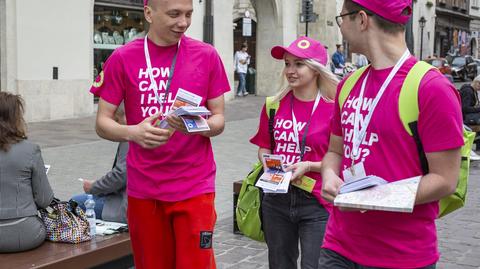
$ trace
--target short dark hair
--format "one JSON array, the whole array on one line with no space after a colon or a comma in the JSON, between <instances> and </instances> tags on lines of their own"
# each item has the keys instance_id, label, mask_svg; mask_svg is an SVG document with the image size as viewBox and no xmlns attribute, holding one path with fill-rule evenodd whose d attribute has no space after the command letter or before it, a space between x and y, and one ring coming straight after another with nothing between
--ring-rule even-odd
<instances>
[{"instance_id":1,"label":"short dark hair","mask_svg":"<svg viewBox=\"0 0 480 269\"><path fill-rule=\"evenodd\" d=\"M405 25L399 23L395 23L385 19L382 17L369 10L358 4L353 2L352 0L345 0L344 3L345 8L350 12L358 10L363 10L367 12L375 21L380 29L386 33L392 34L396 34L405 31ZM408 15L410 10L406 9L401 13L407 15ZM354 19L354 17L359 13L354 14L350 15L350 19Z\"/></svg>"},{"instance_id":2,"label":"short dark hair","mask_svg":"<svg viewBox=\"0 0 480 269\"><path fill-rule=\"evenodd\" d=\"M26 139L26 125L23 117L24 109L23 99L19 95L15 95L7 92L0 92L0 150L7 151L9 150L11 145L19 142Z\"/></svg>"},{"instance_id":3,"label":"short dark hair","mask_svg":"<svg viewBox=\"0 0 480 269\"><path fill-rule=\"evenodd\" d=\"M342 44L336 44L336 48L338 49L342 47Z\"/></svg>"},{"instance_id":4,"label":"short dark hair","mask_svg":"<svg viewBox=\"0 0 480 269\"><path fill-rule=\"evenodd\" d=\"M241 49L246 48L248 48L248 45L245 43L244 42L241 46Z\"/></svg>"}]
</instances>

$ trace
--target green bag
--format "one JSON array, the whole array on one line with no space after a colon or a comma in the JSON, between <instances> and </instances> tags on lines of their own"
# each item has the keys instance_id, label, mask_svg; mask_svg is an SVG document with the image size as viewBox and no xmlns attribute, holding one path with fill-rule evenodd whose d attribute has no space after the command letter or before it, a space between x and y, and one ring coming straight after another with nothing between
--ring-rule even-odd
<instances>
[{"instance_id":1,"label":"green bag","mask_svg":"<svg viewBox=\"0 0 480 269\"><path fill-rule=\"evenodd\" d=\"M424 174L428 174L428 163L417 130L417 123L419 114L418 99L418 91L421 80L428 71L436 68L423 61L418 61L412 68L407 75L400 92L399 101L399 114L405 129L415 140L420 157L422 168ZM474 132L469 131L464 128L463 132L464 144L461 149L461 162L460 173L455 193L440 200L438 205L440 205L438 218L442 217L464 206L466 198L469 172L470 162L470 151L472 147L475 136ZM356 83L367 68L363 67L354 72L345 82L339 94L339 107L342 108L345 101Z\"/></svg>"},{"instance_id":2,"label":"green bag","mask_svg":"<svg viewBox=\"0 0 480 269\"><path fill-rule=\"evenodd\" d=\"M461 153L462 157L459 178L457 186L455 193L447 197L440 200L439 218L444 216L464 206L466 200L468 180L469 175L470 161L470 153L474 140L475 136L474 132L464 130L463 135L465 145L461 149Z\"/></svg>"},{"instance_id":3,"label":"green bag","mask_svg":"<svg viewBox=\"0 0 480 269\"><path fill-rule=\"evenodd\" d=\"M261 203L263 196L263 190L255 186L258 179L263 173L263 164L259 161L254 166L252 170L243 181L241 189L238 197L236 211L236 219L239 230L246 236L257 241L265 242L264 234L262 228ZM278 109L279 103L277 102L273 102L273 97L266 97L266 112L269 119L269 130L271 142L271 149L273 150L275 143L273 136L274 115Z\"/></svg>"}]
</instances>

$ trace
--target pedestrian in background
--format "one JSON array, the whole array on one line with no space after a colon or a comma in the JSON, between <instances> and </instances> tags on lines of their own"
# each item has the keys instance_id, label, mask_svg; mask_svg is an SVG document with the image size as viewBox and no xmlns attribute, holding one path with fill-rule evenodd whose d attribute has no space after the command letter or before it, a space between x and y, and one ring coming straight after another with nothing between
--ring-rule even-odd
<instances>
[{"instance_id":1,"label":"pedestrian in background","mask_svg":"<svg viewBox=\"0 0 480 269\"><path fill-rule=\"evenodd\" d=\"M216 267L213 250L213 233L216 217L214 202L216 168L210 138L219 135L224 130L224 93L230 90L223 64L216 50L210 45L184 35L191 23L193 10L192 0L144 0L144 18L149 24L149 30L144 39L137 39L115 50L106 62L104 72L90 92L100 96L97 115L96 130L101 137L115 141L129 141L129 150L127 156L127 166L128 222L135 264L135 268L159 268L163 269L186 268L211 269ZM178 92L184 97L190 97L210 110L211 114L207 121L210 130L190 134L180 117L168 113ZM121 125L115 121L115 111L123 100L128 125ZM171 128L159 128L157 122L165 118Z\"/></svg>"},{"instance_id":2,"label":"pedestrian in background","mask_svg":"<svg viewBox=\"0 0 480 269\"><path fill-rule=\"evenodd\" d=\"M237 96L247 96L248 94L247 90L246 89L246 77L248 69L248 65L250 64L250 60L251 56L247 53L248 47L246 43L245 43L241 45L241 50L235 52L234 59L234 67L239 79L239 82L237 90Z\"/></svg>"},{"instance_id":3,"label":"pedestrian in background","mask_svg":"<svg viewBox=\"0 0 480 269\"><path fill-rule=\"evenodd\" d=\"M337 44L336 46L336 50L332 56L332 61L334 70L332 70L335 74L339 75L343 75L343 70L345 67L345 59L343 47L341 44Z\"/></svg>"},{"instance_id":4,"label":"pedestrian in background","mask_svg":"<svg viewBox=\"0 0 480 269\"><path fill-rule=\"evenodd\" d=\"M368 65L368 60L365 55L357 53L354 53L354 54L356 57L355 62L355 66L357 69Z\"/></svg>"},{"instance_id":5,"label":"pedestrian in background","mask_svg":"<svg viewBox=\"0 0 480 269\"><path fill-rule=\"evenodd\" d=\"M322 196L328 201L333 202L345 178L356 179L355 175L376 175L390 182L422 175L423 172L415 140L405 129L399 115L399 94L407 74L418 61L408 51L405 39L405 26L412 13L412 0L345 0L341 13L336 19L344 38L348 42L350 51L365 54L372 64L356 81L352 81L354 85L342 107L338 107L338 95L331 126L332 130L329 150L323 161L322 172L323 183ZM435 222L439 211L439 200L453 193L456 188L460 165L460 149L463 144L462 120L458 93L452 84L436 70L430 69L422 79L418 89L419 116L418 121L418 134L428 162L429 172L421 177L412 214L406 213L369 210L365 212L352 209L348 211L334 207L327 226L320 262L320 268L338 269L397 268L435 268L439 255ZM338 94L344 86L343 80L339 85Z\"/></svg>"},{"instance_id":6,"label":"pedestrian in background","mask_svg":"<svg viewBox=\"0 0 480 269\"><path fill-rule=\"evenodd\" d=\"M282 87L274 100L280 104L275 115L273 133L275 145L271 145L271 136L269 132L267 112L265 105L261 111L258 133L249 141L259 147L258 155L260 160L263 153L280 155L284 164L288 165L287 171L293 171L292 183L287 194L265 193L262 203L262 223L268 248L269 269L288 269L297 268L297 260L299 256L298 246L300 241L301 269L316 269L318 265L318 260L331 205L322 199L320 190L322 179L319 172L323 157L327 151L330 131L329 126L330 120L333 113L333 101L338 80L328 67L328 53L322 44L316 40L306 37L300 37L287 47L277 46L272 48L271 53L274 58L286 62L282 76L288 81L288 86ZM310 186L310 189L301 188L298 186Z\"/></svg>"},{"instance_id":7,"label":"pedestrian in background","mask_svg":"<svg viewBox=\"0 0 480 269\"><path fill-rule=\"evenodd\" d=\"M30 142L26 136L26 126L23 115L24 111L23 101L19 95L15 95L5 92L0 92L0 252L15 252L24 251L38 247L44 242L46 235L45 225L38 215L37 209L49 206L53 199L54 195L48 180L40 148L39 146Z\"/></svg>"}]
</instances>

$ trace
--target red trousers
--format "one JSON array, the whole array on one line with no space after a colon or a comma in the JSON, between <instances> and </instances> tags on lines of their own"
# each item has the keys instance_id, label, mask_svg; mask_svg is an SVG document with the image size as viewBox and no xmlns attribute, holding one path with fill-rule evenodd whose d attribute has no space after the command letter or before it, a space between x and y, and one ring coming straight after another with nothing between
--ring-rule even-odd
<instances>
[{"instance_id":1,"label":"red trousers","mask_svg":"<svg viewBox=\"0 0 480 269\"><path fill-rule=\"evenodd\" d=\"M216 269L212 239L216 216L214 205L214 193L200 195L183 201L175 202L166 202L128 197L128 222L136 269Z\"/></svg>"}]
</instances>

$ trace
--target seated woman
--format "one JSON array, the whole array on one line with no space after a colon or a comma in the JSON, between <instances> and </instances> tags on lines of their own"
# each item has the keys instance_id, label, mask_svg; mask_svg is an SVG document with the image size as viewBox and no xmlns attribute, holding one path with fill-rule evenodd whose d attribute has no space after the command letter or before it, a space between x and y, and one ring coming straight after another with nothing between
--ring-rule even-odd
<instances>
[{"instance_id":1,"label":"seated woman","mask_svg":"<svg viewBox=\"0 0 480 269\"><path fill-rule=\"evenodd\" d=\"M48 181L41 153L39 146L28 141L25 133L26 127L23 115L24 109L23 102L20 96L0 91L0 210L0 253L24 251L35 248L42 244L45 240L46 232L43 222L37 215L37 208L45 208L52 202L54 195L51 187Z\"/></svg>"},{"instance_id":2,"label":"seated woman","mask_svg":"<svg viewBox=\"0 0 480 269\"><path fill-rule=\"evenodd\" d=\"M478 91L480 91L480 76L476 76L470 84L465 84L461 86L460 92L462 104L462 110L464 123L468 125L480 125L480 105L478 97Z\"/></svg>"},{"instance_id":3,"label":"seated woman","mask_svg":"<svg viewBox=\"0 0 480 269\"><path fill-rule=\"evenodd\" d=\"M106 221L112 221L116 222L127 223L126 218L127 201L126 190L126 182L127 178L126 167L126 157L128 150L128 142L120 142L118 146L117 151L112 169L102 177L95 181L84 179L83 182L83 188L86 194L80 194L71 198L79 204L79 206L85 210L84 202L87 200L87 194L92 194L95 201L95 213L97 219L102 219ZM118 107L115 115L116 121L122 124L126 124L123 104Z\"/></svg>"},{"instance_id":4,"label":"seated woman","mask_svg":"<svg viewBox=\"0 0 480 269\"><path fill-rule=\"evenodd\" d=\"M462 104L462 111L464 124L469 125L480 125L480 105L478 97L478 93L480 90L480 76L476 76L470 84L464 84L459 91L460 93ZM470 154L470 160L475 161L480 161L480 156L476 152L472 150ZM480 134L478 131L475 141L476 146L475 147L477 151L480 150L480 140L478 137Z\"/></svg>"}]
</instances>

